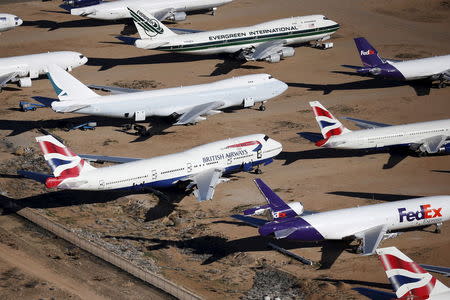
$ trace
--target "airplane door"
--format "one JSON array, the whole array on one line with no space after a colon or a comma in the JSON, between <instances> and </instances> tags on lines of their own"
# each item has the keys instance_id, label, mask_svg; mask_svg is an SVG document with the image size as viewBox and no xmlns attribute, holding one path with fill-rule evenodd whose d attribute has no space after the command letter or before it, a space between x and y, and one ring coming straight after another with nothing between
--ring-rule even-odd
<instances>
[{"instance_id":1,"label":"airplane door","mask_svg":"<svg viewBox=\"0 0 450 300\"><path fill-rule=\"evenodd\" d=\"M152 170L151 172L151 176L152 180L156 180L157 178L157 171L156 170Z\"/></svg>"},{"instance_id":2,"label":"airplane door","mask_svg":"<svg viewBox=\"0 0 450 300\"><path fill-rule=\"evenodd\" d=\"M105 189L105 183L103 179L102 179L100 180L99 181L99 190L101 190Z\"/></svg>"},{"instance_id":3,"label":"airplane door","mask_svg":"<svg viewBox=\"0 0 450 300\"><path fill-rule=\"evenodd\" d=\"M191 163L187 163L187 168L186 166L187 173L191 173L192 171L192 164Z\"/></svg>"}]
</instances>

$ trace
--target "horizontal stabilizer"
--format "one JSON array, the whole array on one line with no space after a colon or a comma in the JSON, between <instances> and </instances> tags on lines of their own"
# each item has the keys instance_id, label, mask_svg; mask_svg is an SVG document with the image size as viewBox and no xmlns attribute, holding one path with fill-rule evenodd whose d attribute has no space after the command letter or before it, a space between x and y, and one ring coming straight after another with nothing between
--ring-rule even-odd
<instances>
[{"instance_id":1,"label":"horizontal stabilizer","mask_svg":"<svg viewBox=\"0 0 450 300\"><path fill-rule=\"evenodd\" d=\"M363 120L349 117L342 117L345 119L354 122L356 126L357 126L364 129L372 129L376 128L387 127L392 126L392 125L381 123L374 122L370 121Z\"/></svg>"},{"instance_id":2,"label":"horizontal stabilizer","mask_svg":"<svg viewBox=\"0 0 450 300\"><path fill-rule=\"evenodd\" d=\"M121 157L107 156L87 155L82 154L78 156L85 160L93 162L103 162L122 163L126 163L135 161L142 160L141 158L135 158Z\"/></svg>"},{"instance_id":3,"label":"horizontal stabilizer","mask_svg":"<svg viewBox=\"0 0 450 300\"><path fill-rule=\"evenodd\" d=\"M124 36L116 36L115 38L119 40L128 45L135 45L135 42L140 39L132 37Z\"/></svg>"},{"instance_id":4,"label":"horizontal stabilizer","mask_svg":"<svg viewBox=\"0 0 450 300\"><path fill-rule=\"evenodd\" d=\"M91 105L76 105L64 106L56 104L55 104L51 106L56 112L63 113L70 113L75 112L81 109L89 107Z\"/></svg>"},{"instance_id":5,"label":"horizontal stabilizer","mask_svg":"<svg viewBox=\"0 0 450 300\"><path fill-rule=\"evenodd\" d=\"M131 93L142 92L142 90L136 89L125 88L110 86L92 85L88 85L89 88L106 92L110 92L113 94L120 94Z\"/></svg>"},{"instance_id":6,"label":"horizontal stabilizer","mask_svg":"<svg viewBox=\"0 0 450 300\"><path fill-rule=\"evenodd\" d=\"M45 174L29 171L20 170L16 172L20 175L26 178L34 180L41 183L45 184L47 179L54 176L46 174Z\"/></svg>"},{"instance_id":7,"label":"horizontal stabilizer","mask_svg":"<svg viewBox=\"0 0 450 300\"><path fill-rule=\"evenodd\" d=\"M253 217L240 215L232 215L231 217L233 218L244 222L251 226L256 227L260 227L267 223L268 221L261 219Z\"/></svg>"},{"instance_id":8,"label":"horizontal stabilizer","mask_svg":"<svg viewBox=\"0 0 450 300\"><path fill-rule=\"evenodd\" d=\"M199 30L190 29L178 28L171 28L169 29L178 34L189 34L194 33L203 32L205 31Z\"/></svg>"}]
</instances>

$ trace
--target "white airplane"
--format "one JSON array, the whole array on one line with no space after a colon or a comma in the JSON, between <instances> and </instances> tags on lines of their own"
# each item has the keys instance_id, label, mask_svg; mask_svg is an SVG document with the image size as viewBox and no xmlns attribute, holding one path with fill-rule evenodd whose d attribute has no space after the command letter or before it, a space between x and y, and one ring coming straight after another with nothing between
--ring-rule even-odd
<instances>
[{"instance_id":1,"label":"white airplane","mask_svg":"<svg viewBox=\"0 0 450 300\"><path fill-rule=\"evenodd\" d=\"M389 281L390 281L398 299L419 299L442 300L446 300L450 299L450 289L407 256L395 247L379 248L376 251L382 263Z\"/></svg>"},{"instance_id":2,"label":"white airplane","mask_svg":"<svg viewBox=\"0 0 450 300\"><path fill-rule=\"evenodd\" d=\"M149 116L172 117L177 121L173 125L183 125L195 123L205 119L205 116L219 113L221 109L237 106L244 107L251 107L256 103L261 102L260 110L265 110L264 102L283 93L287 88L286 84L267 74L260 74L241 76L205 84L148 91L133 90L114 87L94 86L93 87L118 93L114 95L100 96L66 72L57 66L50 66L48 76L60 101L52 102L51 107L55 112L64 113L68 112L91 115L130 119L137 121L144 121Z\"/></svg>"},{"instance_id":3,"label":"white airplane","mask_svg":"<svg viewBox=\"0 0 450 300\"><path fill-rule=\"evenodd\" d=\"M19 56L0 58L0 90L9 82L17 82L19 87L30 87L32 84L31 79L37 78L41 75L45 75L48 71L49 64L55 64L64 69L69 71L86 63L88 59L83 55L77 52L67 51L62 51L58 52L52 52Z\"/></svg>"},{"instance_id":4,"label":"white airplane","mask_svg":"<svg viewBox=\"0 0 450 300\"><path fill-rule=\"evenodd\" d=\"M286 203L259 178L254 181L269 204L245 210L244 214L248 216L253 215L261 215L270 210L273 220L258 225L260 236L274 235L275 239L284 239L314 242L328 240L357 240L361 243L356 251L365 255L372 255L383 239L395 237L403 231L435 225L436 232L440 232L440 227L443 222L450 219L450 196L435 196L419 198L348 208L334 210L323 212L307 212L303 210L303 205L299 202Z\"/></svg>"},{"instance_id":5,"label":"white airplane","mask_svg":"<svg viewBox=\"0 0 450 300\"><path fill-rule=\"evenodd\" d=\"M26 171L19 171L19 174L43 183L49 188L81 190L115 190L119 189L166 188L178 184L187 183L187 189L197 188L193 191L199 201L212 199L216 185L227 180L220 177L223 175L243 171L249 172L255 168L259 171L259 166L271 163L274 157L282 151L282 144L262 134L254 134L210 143L192 148L183 152L146 159L84 155L78 156L51 135L43 136L36 138L44 154L45 159L53 171L53 176L49 175ZM106 161L120 164L102 168L95 168L87 161Z\"/></svg>"},{"instance_id":6,"label":"white airplane","mask_svg":"<svg viewBox=\"0 0 450 300\"><path fill-rule=\"evenodd\" d=\"M187 16L185 12L198 11L212 11L214 14L218 7L233 1L231 0L150 0L117 0L119 1L104 2L100 4L71 9L70 11L72 15L76 15L103 20L114 20L127 18L131 18L130 13L127 8L129 6L138 6L144 8L150 12L160 20L179 21L185 20Z\"/></svg>"},{"instance_id":7,"label":"white airplane","mask_svg":"<svg viewBox=\"0 0 450 300\"><path fill-rule=\"evenodd\" d=\"M144 8L128 7L137 28L140 38L135 41L135 46L139 48L193 54L215 54L219 53L238 54L239 58L247 60L265 60L271 62L278 62L281 58L293 56L295 52L294 48L285 46L292 44L304 43L312 41L321 41L329 39L331 35L339 29L339 24L321 15L315 15L282 19L263 23L252 26L211 31L177 34L168 28Z\"/></svg>"},{"instance_id":8,"label":"white airplane","mask_svg":"<svg viewBox=\"0 0 450 300\"><path fill-rule=\"evenodd\" d=\"M7 31L19 26L22 25L23 21L18 17L12 14L0 13L0 32Z\"/></svg>"},{"instance_id":9,"label":"white airplane","mask_svg":"<svg viewBox=\"0 0 450 300\"><path fill-rule=\"evenodd\" d=\"M317 101L310 103L322 133L323 139L316 142L317 146L321 147L345 149L363 149L402 146L406 147L420 154L450 153L450 119L407 124L403 125L391 125L362 120L353 118L344 118L356 123L356 125L367 130L351 131L343 126L341 122L335 118L330 112Z\"/></svg>"}]
</instances>

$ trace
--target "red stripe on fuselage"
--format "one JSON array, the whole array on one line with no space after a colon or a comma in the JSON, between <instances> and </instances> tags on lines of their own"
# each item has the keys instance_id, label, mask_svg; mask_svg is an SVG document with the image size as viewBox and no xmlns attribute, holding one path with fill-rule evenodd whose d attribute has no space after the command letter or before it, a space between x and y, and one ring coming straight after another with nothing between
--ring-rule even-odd
<instances>
[{"instance_id":1,"label":"red stripe on fuselage","mask_svg":"<svg viewBox=\"0 0 450 300\"><path fill-rule=\"evenodd\" d=\"M228 146L227 147L227 148L244 147L254 145L260 144L260 142L258 141L250 141L242 143L241 143Z\"/></svg>"}]
</instances>

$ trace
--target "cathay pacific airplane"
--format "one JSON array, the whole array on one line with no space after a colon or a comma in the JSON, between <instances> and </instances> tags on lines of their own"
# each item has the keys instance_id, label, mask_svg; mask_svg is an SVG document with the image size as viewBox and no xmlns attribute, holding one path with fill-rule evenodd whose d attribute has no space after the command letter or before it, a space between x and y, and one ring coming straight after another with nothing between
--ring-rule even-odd
<instances>
[{"instance_id":1,"label":"cathay pacific airplane","mask_svg":"<svg viewBox=\"0 0 450 300\"><path fill-rule=\"evenodd\" d=\"M376 77L402 81L419 80L439 81L439 88L444 88L450 79L450 55L439 56L403 61L384 59L379 56L377 51L365 38L359 37L361 38L355 38L355 43L362 62L365 67L355 67L356 71L361 74L367 75L372 75Z\"/></svg>"},{"instance_id":2,"label":"cathay pacific airplane","mask_svg":"<svg viewBox=\"0 0 450 300\"><path fill-rule=\"evenodd\" d=\"M450 119L407 124L403 125L391 125L362 120L353 118L346 118L365 130L352 131L343 126L341 122L334 117L330 112L317 101L311 102L310 103L322 133L323 139L316 142L316 145L320 147L344 149L364 149L400 146L414 151L419 154L423 154L450 153Z\"/></svg>"},{"instance_id":3,"label":"cathay pacific airplane","mask_svg":"<svg viewBox=\"0 0 450 300\"><path fill-rule=\"evenodd\" d=\"M299 17L294 17L267 22L251 26L212 31L177 34L164 25L146 9L138 7L130 7L128 8L138 30L141 39L135 40L135 46L139 48L173 52L181 52L191 54L214 54L221 53L236 54L240 59L249 60L265 60L271 62L278 62L281 58L293 56L295 52L294 48L286 46L296 44L329 39L331 35L339 29L339 24L321 15L315 15Z\"/></svg>"},{"instance_id":4,"label":"cathay pacific airplane","mask_svg":"<svg viewBox=\"0 0 450 300\"><path fill-rule=\"evenodd\" d=\"M23 21L18 17L12 14L0 13L0 32L7 31L19 26L22 25Z\"/></svg>"},{"instance_id":5,"label":"cathay pacific airplane","mask_svg":"<svg viewBox=\"0 0 450 300\"><path fill-rule=\"evenodd\" d=\"M41 75L45 75L48 71L49 64L53 64L57 65L61 68L70 71L75 68L84 65L88 60L85 56L80 53L71 51L61 51L57 52L52 52L19 56L0 58L0 90L9 82L15 82L20 87L32 87L32 79L36 79Z\"/></svg>"},{"instance_id":6,"label":"cathay pacific airplane","mask_svg":"<svg viewBox=\"0 0 450 300\"><path fill-rule=\"evenodd\" d=\"M119 88L115 87L93 86L93 87L118 93L114 95L100 96L68 73L57 66L53 65L49 67L48 77L60 101L52 102L51 107L55 112L64 113L73 113L129 119L136 121L144 121L149 116L166 117L172 117L175 125L193 124L205 119L206 116L220 113L222 109L230 107L250 107L257 103L261 103L260 110L265 110L264 102L281 94L287 89L287 85L267 74L258 74L241 76L205 84L147 91Z\"/></svg>"},{"instance_id":7,"label":"cathay pacific airplane","mask_svg":"<svg viewBox=\"0 0 450 300\"><path fill-rule=\"evenodd\" d=\"M44 183L47 188L82 190L94 190L141 189L147 187L157 189L185 183L188 190L195 188L194 193L197 199L201 201L212 199L216 185L228 179L221 179L222 175L243 171L249 172L256 168L258 173L260 165L266 165L272 162L274 156L279 155L283 145L263 134L255 134L208 143L182 152L146 159L85 155L77 155L51 135L43 136L36 138L47 162L53 171L53 175L49 175L26 171L18 171L22 176ZM87 161L106 161L120 164L102 168L95 168Z\"/></svg>"},{"instance_id":8,"label":"cathay pacific airplane","mask_svg":"<svg viewBox=\"0 0 450 300\"><path fill-rule=\"evenodd\" d=\"M360 243L356 251L365 255L373 254L383 239L394 237L399 233L429 226L436 226L436 232L440 232L440 227L443 222L450 219L450 196L435 196L404 200L321 212L304 212L303 205L299 202L286 203L260 179L256 179L255 182L260 191L264 196L268 204L245 210L244 214L248 216L264 214L268 210L271 214L272 220L260 223L261 219L256 219L255 225L259 226L258 232L263 236L273 235L277 239L286 239L302 241L345 240L358 240Z\"/></svg>"},{"instance_id":9,"label":"cathay pacific airplane","mask_svg":"<svg viewBox=\"0 0 450 300\"><path fill-rule=\"evenodd\" d=\"M379 248L376 251L383 266L387 276L392 285L398 299L418 299L441 300L445 300L450 299L450 289L415 262L395 247Z\"/></svg>"},{"instance_id":10,"label":"cathay pacific airplane","mask_svg":"<svg viewBox=\"0 0 450 300\"><path fill-rule=\"evenodd\" d=\"M214 14L218 7L226 4L232 2L232 0L150 0L115 0L117 1L102 2L95 5L83 6L84 7L72 8L70 11L72 15L77 15L95 19L108 20L116 20L120 19L131 18L130 13L127 9L128 6L138 6L147 10L159 20L180 21L185 20L187 16L186 12L199 12L210 11Z\"/></svg>"}]
</instances>

